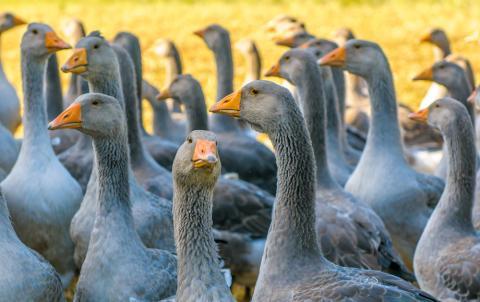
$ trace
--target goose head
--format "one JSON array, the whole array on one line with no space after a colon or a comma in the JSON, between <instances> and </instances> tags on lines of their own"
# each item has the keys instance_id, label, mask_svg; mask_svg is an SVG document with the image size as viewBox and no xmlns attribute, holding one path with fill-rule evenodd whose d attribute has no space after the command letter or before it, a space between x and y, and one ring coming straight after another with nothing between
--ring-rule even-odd
<instances>
[{"instance_id":1,"label":"goose head","mask_svg":"<svg viewBox=\"0 0 480 302\"><path fill-rule=\"evenodd\" d=\"M269 133L270 130L275 129L278 124L282 122L283 117L288 116L289 112L284 111L296 106L295 102L289 91L285 88L269 81L259 80L251 82L240 89L226 96L221 100L210 107L210 112L214 113L223 114L233 117L242 119L248 122L256 131Z\"/></svg>"},{"instance_id":2,"label":"goose head","mask_svg":"<svg viewBox=\"0 0 480 302\"><path fill-rule=\"evenodd\" d=\"M90 76L101 75L114 71L116 65L116 57L115 53L107 40L104 39L98 31L94 31L87 36L81 39L76 45L73 53L61 68L63 72L69 72L80 75L88 80Z\"/></svg>"},{"instance_id":3,"label":"goose head","mask_svg":"<svg viewBox=\"0 0 480 302\"><path fill-rule=\"evenodd\" d=\"M50 26L40 23L30 23L28 26L26 31L23 35L21 43L21 50L34 56L40 58L47 58L51 54L56 52L60 50L67 49L71 48L71 46L57 36Z\"/></svg>"},{"instance_id":4,"label":"goose head","mask_svg":"<svg viewBox=\"0 0 480 302\"><path fill-rule=\"evenodd\" d=\"M191 103L195 100L194 94L202 90L199 82L189 74L185 74L176 76L174 80L170 84L168 88L162 89L161 94L157 95L157 99L161 101L167 99L172 98L179 101L187 107L192 107L194 104Z\"/></svg>"},{"instance_id":5,"label":"goose head","mask_svg":"<svg viewBox=\"0 0 480 302\"><path fill-rule=\"evenodd\" d=\"M52 121L48 125L49 130L66 129L76 129L91 136L98 137L103 137L116 138L121 131L125 131L125 117L121 106L118 100L110 96L99 93L88 93L78 97L70 106L61 113Z\"/></svg>"},{"instance_id":6,"label":"goose head","mask_svg":"<svg viewBox=\"0 0 480 302\"><path fill-rule=\"evenodd\" d=\"M306 42L300 45L299 48L304 49L310 50L315 56L318 60L326 54L332 51L337 48L338 48L338 44L333 41L325 39L314 39Z\"/></svg>"},{"instance_id":7,"label":"goose head","mask_svg":"<svg viewBox=\"0 0 480 302\"><path fill-rule=\"evenodd\" d=\"M326 66L341 67L354 74L366 78L368 78L377 71L384 70L388 63L380 46L373 42L353 39L346 42L344 46L339 47L323 56L318 62L322 66Z\"/></svg>"},{"instance_id":8,"label":"goose head","mask_svg":"<svg viewBox=\"0 0 480 302\"><path fill-rule=\"evenodd\" d=\"M195 31L194 34L202 38L210 50L215 51L213 52L222 50L223 42L229 38L229 34L227 30L221 26L217 24L212 24L202 29Z\"/></svg>"},{"instance_id":9,"label":"goose head","mask_svg":"<svg viewBox=\"0 0 480 302\"><path fill-rule=\"evenodd\" d=\"M195 185L202 184L210 187L214 186L221 172L221 165L217 148L217 140L215 134L209 131L195 130L189 134L183 144L179 147L174 160L172 168L172 172L176 183L181 183L186 185L191 184Z\"/></svg>"},{"instance_id":10,"label":"goose head","mask_svg":"<svg viewBox=\"0 0 480 302\"><path fill-rule=\"evenodd\" d=\"M8 30L21 25L27 24L25 21L14 15L11 13L8 12L0 14L0 33L2 33Z\"/></svg>"},{"instance_id":11,"label":"goose head","mask_svg":"<svg viewBox=\"0 0 480 302\"><path fill-rule=\"evenodd\" d=\"M442 49L443 49L449 45L449 41L445 31L439 28L435 28L423 36L421 37L420 42L423 43L429 43L434 45Z\"/></svg>"},{"instance_id":12,"label":"goose head","mask_svg":"<svg viewBox=\"0 0 480 302\"><path fill-rule=\"evenodd\" d=\"M428 107L418 111L409 114L409 118L419 122L426 123L442 132L442 133L449 129L446 128L452 125L465 125L465 123L470 123L469 113L467 111L466 107L456 100L449 97L445 97L434 102Z\"/></svg>"},{"instance_id":13,"label":"goose head","mask_svg":"<svg viewBox=\"0 0 480 302\"><path fill-rule=\"evenodd\" d=\"M464 72L462 68L456 64L445 60L437 62L430 67L424 70L413 78L414 81L432 81L447 87L451 87L462 76Z\"/></svg>"},{"instance_id":14,"label":"goose head","mask_svg":"<svg viewBox=\"0 0 480 302\"><path fill-rule=\"evenodd\" d=\"M297 47L301 45L306 42L315 38L314 36L305 31L300 31L302 32L297 32L287 36L277 39L275 43L280 46L284 46L292 48Z\"/></svg>"},{"instance_id":15,"label":"goose head","mask_svg":"<svg viewBox=\"0 0 480 302\"><path fill-rule=\"evenodd\" d=\"M277 63L270 68L264 76L275 76L283 78L295 85L302 77L306 72L308 72L307 68L317 68L316 59L313 54L309 51L302 49L291 49L283 54Z\"/></svg>"}]
</instances>

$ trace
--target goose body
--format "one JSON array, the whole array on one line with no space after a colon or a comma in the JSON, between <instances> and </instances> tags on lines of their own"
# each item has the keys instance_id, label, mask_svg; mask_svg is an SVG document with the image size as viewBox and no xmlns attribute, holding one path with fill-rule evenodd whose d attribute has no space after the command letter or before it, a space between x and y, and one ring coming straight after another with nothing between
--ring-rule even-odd
<instances>
[{"instance_id":1,"label":"goose body","mask_svg":"<svg viewBox=\"0 0 480 302\"><path fill-rule=\"evenodd\" d=\"M86 258L82 266L75 294L74 301L129 301L133 299L155 301L171 296L175 292L176 268L176 257L168 251L161 249L149 249L145 247L135 229L130 199L128 141L126 120L121 103L112 97L101 94L86 94L81 96L49 125L50 129L75 128L92 136L94 145L98 184L97 207Z\"/></svg>"},{"instance_id":2,"label":"goose body","mask_svg":"<svg viewBox=\"0 0 480 302\"><path fill-rule=\"evenodd\" d=\"M73 251L74 246L69 234L69 227L71 219L79 207L82 197L82 192L80 187L58 160L54 154L46 127L47 121L46 117L45 102L43 95L43 77L46 63L49 53L71 47L58 38L49 26L44 24L34 23L29 26L22 39L21 49L22 53L22 78L24 93L24 137L18 160L7 178L0 184L8 205L15 230L22 241L31 248L37 251L51 263L60 274L64 286L68 286L74 273Z\"/></svg>"},{"instance_id":3,"label":"goose body","mask_svg":"<svg viewBox=\"0 0 480 302\"><path fill-rule=\"evenodd\" d=\"M340 267L335 265L324 258L318 246L315 231L315 161L312 147L304 120L292 96L286 89L268 81L254 81L219 102L209 109L213 112L239 116L250 123L256 130L266 132L272 141L276 152L279 170L278 189L272 222L268 236L259 276L252 301L342 301L346 300L359 301L363 300L374 301L435 301L435 299L420 291L401 279L381 272Z\"/></svg>"},{"instance_id":4,"label":"goose body","mask_svg":"<svg viewBox=\"0 0 480 302\"><path fill-rule=\"evenodd\" d=\"M349 192L372 207L384 222L392 237L394 245L408 267L411 267L416 244L421 235L430 215L442 192L444 185L442 179L418 173L408 166L404 158L398 122L396 102L392 76L388 61L380 47L376 43L359 40L349 40L344 47L340 47L326 55L319 61L321 65L341 66L350 72L362 76L368 83L372 112L372 120L367 140L367 144L360 160L345 188Z\"/></svg>"},{"instance_id":5,"label":"goose body","mask_svg":"<svg viewBox=\"0 0 480 302\"><path fill-rule=\"evenodd\" d=\"M421 288L443 301L451 299L457 301L478 301L480 297L480 269L478 265L480 261L480 238L472 225L472 208L473 204L476 172L475 164L476 158L476 150L474 140L474 133L469 114L464 105L456 100L449 98L444 98L435 102L425 109L413 114L413 118L429 123L441 131L444 136L448 161L447 183L444 193L430 218L417 246L414 259L414 265L417 279Z\"/></svg>"}]
</instances>

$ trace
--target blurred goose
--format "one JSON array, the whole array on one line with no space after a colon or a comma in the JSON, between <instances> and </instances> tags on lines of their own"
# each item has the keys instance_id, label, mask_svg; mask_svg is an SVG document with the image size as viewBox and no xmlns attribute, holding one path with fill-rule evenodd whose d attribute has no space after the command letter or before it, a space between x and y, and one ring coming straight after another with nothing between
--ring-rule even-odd
<instances>
[{"instance_id":1,"label":"blurred goose","mask_svg":"<svg viewBox=\"0 0 480 302\"><path fill-rule=\"evenodd\" d=\"M428 123L440 130L444 137L448 159L447 184L440 200L431 216L419 241L415 252L414 265L417 279L421 288L443 301L451 300L460 301L478 301L480 296L480 238L472 225L472 208L474 197L476 168L475 170L476 154L473 125L469 121L471 117L465 106L456 100L449 98L443 98L433 103L429 107L411 115L413 119Z\"/></svg>"},{"instance_id":2,"label":"blurred goose","mask_svg":"<svg viewBox=\"0 0 480 302\"><path fill-rule=\"evenodd\" d=\"M315 159L307 128L297 105L288 90L274 83L265 81L254 81L223 99L210 108L210 111L242 118L258 131L266 132L274 145L279 168L278 193L259 276L252 301L363 301L370 301L374 296L376 300L400 301L436 301L432 297L399 278L377 271L340 267L325 259L318 246L315 229Z\"/></svg>"},{"instance_id":3,"label":"blurred goose","mask_svg":"<svg viewBox=\"0 0 480 302\"><path fill-rule=\"evenodd\" d=\"M214 134L206 131L193 131L180 147L175 158L172 170L175 190L173 204L175 238L178 258L178 276L176 301L199 301L226 302L234 300L220 269L215 241L212 231L212 201L213 189L220 174L221 166L216 146L217 142Z\"/></svg>"},{"instance_id":4,"label":"blurred goose","mask_svg":"<svg viewBox=\"0 0 480 302\"><path fill-rule=\"evenodd\" d=\"M20 105L17 94L14 87L10 83L6 77L0 59L0 99L2 100L0 103L0 123L13 134L21 122L20 111ZM8 12L0 14L0 37L5 32L15 27L26 24L26 22L13 14Z\"/></svg>"},{"instance_id":5,"label":"blurred goose","mask_svg":"<svg viewBox=\"0 0 480 302\"><path fill-rule=\"evenodd\" d=\"M383 220L392 237L395 248L399 251L407 267L411 267L416 244L421 235L430 215L444 188L444 184L441 179L416 172L407 164L403 151L398 121L396 99L392 75L389 63L381 47L373 42L358 40L350 40L345 45L329 53L319 60L320 65L343 67L348 71L364 78L368 84L372 113L372 118L366 145L359 163L346 185L346 190L372 207Z\"/></svg>"},{"instance_id":6,"label":"blurred goose","mask_svg":"<svg viewBox=\"0 0 480 302\"><path fill-rule=\"evenodd\" d=\"M76 129L92 137L95 154L95 166L98 171L98 198L94 224L86 257L81 269L74 300L79 301L133 301L156 301L171 296L176 291L176 257L167 250L146 248L136 231L131 206L129 178L129 154L126 118L120 101L104 94L92 93L81 96L61 114L48 125L50 130L70 128Z\"/></svg>"},{"instance_id":7,"label":"blurred goose","mask_svg":"<svg viewBox=\"0 0 480 302\"><path fill-rule=\"evenodd\" d=\"M113 96L121 102L123 109L125 105L120 71L124 76L133 70L120 70L121 66L125 67L125 58L129 58L125 50L117 46L112 46L96 31L79 41L74 52L61 69L65 71L76 73L88 80L91 90ZM137 183L133 171L129 170L130 200L132 204L132 213L136 230L143 242L148 247L159 248L169 250L174 250L173 229L173 220L171 212L171 202L148 192ZM75 244L75 261L78 267L81 267L86 255L95 219L95 214L98 204L98 171L94 165L81 206L71 222L70 232ZM166 181L161 189L163 193L170 199L173 193L171 182ZM166 177L171 179L169 172ZM132 132L131 126L128 130Z\"/></svg>"},{"instance_id":8,"label":"blurred goose","mask_svg":"<svg viewBox=\"0 0 480 302\"><path fill-rule=\"evenodd\" d=\"M256 44L253 40L249 39L243 39L236 42L234 47L241 53L244 58L245 62L245 77L243 81L243 85L244 85L254 80L260 79L261 75L262 64L260 54L258 48Z\"/></svg>"},{"instance_id":9,"label":"blurred goose","mask_svg":"<svg viewBox=\"0 0 480 302\"><path fill-rule=\"evenodd\" d=\"M24 132L24 137L19 156L17 162L8 176L0 185L8 205L14 228L19 237L26 245L40 253L52 264L60 275L64 286L68 286L74 274L75 268L73 257L74 245L69 235L70 221L80 205L82 194L81 188L59 161L53 151L47 129L46 107L43 92L45 67L49 55L57 51L72 48L58 37L49 25L38 23L30 23L22 38L21 49L22 82L24 93L24 114L23 118Z\"/></svg>"}]
</instances>

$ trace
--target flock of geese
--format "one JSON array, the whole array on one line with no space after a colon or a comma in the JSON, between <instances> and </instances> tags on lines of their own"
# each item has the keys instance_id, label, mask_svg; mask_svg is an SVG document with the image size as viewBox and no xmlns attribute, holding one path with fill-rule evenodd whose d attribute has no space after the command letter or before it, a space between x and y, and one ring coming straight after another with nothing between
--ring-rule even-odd
<instances>
[{"instance_id":1,"label":"flock of geese","mask_svg":"<svg viewBox=\"0 0 480 302\"><path fill-rule=\"evenodd\" d=\"M201 85L192 75L183 74L179 50L171 40L158 40L153 49L165 61L166 79L161 91L142 77L142 56L139 38L130 32L120 32L109 42L96 30L87 35L81 22L72 20L64 30L75 46L68 60L60 65L55 52L71 48L50 26L40 23L28 23L20 44L23 93L23 117L17 95L0 66L0 301L64 301L64 290L74 283L76 301L234 301L230 288L232 282L245 286L247 299L259 301L480 301L480 189L475 186L478 164L475 104L480 105L480 88L474 90L475 81L469 60L452 52L446 33L440 29L433 30L420 40L434 45L436 62L413 79L433 82L417 113L404 106L398 106L389 61L378 43L356 39L349 29L340 29L333 40L316 37L298 19L279 15L265 26L270 37L280 46L289 48L264 75L285 79L284 86L261 79L261 57L254 41L245 39L234 45L242 53L248 71L242 88L234 92L232 52L229 31L215 24L194 32L213 53L217 70L217 103L208 109ZM27 23L11 13L0 14L0 34ZM141 100L150 102L154 116L151 134L144 129ZM67 93L62 95L59 70L71 74ZM259 131L268 135L274 152L255 138ZM23 139L17 140L11 135L22 121L24 130Z\"/></svg>"}]
</instances>

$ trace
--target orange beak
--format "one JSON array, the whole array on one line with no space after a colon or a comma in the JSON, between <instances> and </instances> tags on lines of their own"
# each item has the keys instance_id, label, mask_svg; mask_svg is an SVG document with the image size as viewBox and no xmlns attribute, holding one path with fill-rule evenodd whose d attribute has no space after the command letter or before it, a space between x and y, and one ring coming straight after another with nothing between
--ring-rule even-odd
<instances>
[{"instance_id":1,"label":"orange beak","mask_svg":"<svg viewBox=\"0 0 480 302\"><path fill-rule=\"evenodd\" d=\"M302 49L306 49L310 48L311 43L308 41L304 43L299 46L298 48Z\"/></svg>"},{"instance_id":2,"label":"orange beak","mask_svg":"<svg viewBox=\"0 0 480 302\"><path fill-rule=\"evenodd\" d=\"M196 143L192 159L192 162L195 169L204 168L212 168L218 162L216 141L205 140L199 139Z\"/></svg>"},{"instance_id":3,"label":"orange beak","mask_svg":"<svg viewBox=\"0 0 480 302\"><path fill-rule=\"evenodd\" d=\"M322 66L326 66L343 67L345 63L346 59L346 51L345 47L338 47L324 56L318 60L318 64Z\"/></svg>"},{"instance_id":4,"label":"orange beak","mask_svg":"<svg viewBox=\"0 0 480 302\"><path fill-rule=\"evenodd\" d=\"M81 113L81 105L78 103L73 103L66 109L56 117L53 121L49 123L48 128L49 130L66 129L77 129L82 126Z\"/></svg>"},{"instance_id":5,"label":"orange beak","mask_svg":"<svg viewBox=\"0 0 480 302\"><path fill-rule=\"evenodd\" d=\"M172 97L168 88L164 89L156 96L156 99L160 101L165 100L171 98L172 98Z\"/></svg>"},{"instance_id":6,"label":"orange beak","mask_svg":"<svg viewBox=\"0 0 480 302\"><path fill-rule=\"evenodd\" d=\"M293 47L295 43L295 37L293 36L291 36L289 37L277 40L275 43L276 45L289 47Z\"/></svg>"},{"instance_id":7,"label":"orange beak","mask_svg":"<svg viewBox=\"0 0 480 302\"><path fill-rule=\"evenodd\" d=\"M72 55L61 68L63 72L70 72L76 74L80 74L86 72L88 69L88 63L87 52L85 48L77 48L79 49L75 49L73 54Z\"/></svg>"},{"instance_id":8,"label":"orange beak","mask_svg":"<svg viewBox=\"0 0 480 302\"><path fill-rule=\"evenodd\" d=\"M206 29L202 29L200 30L194 31L194 34L203 39L205 35Z\"/></svg>"},{"instance_id":9,"label":"orange beak","mask_svg":"<svg viewBox=\"0 0 480 302\"><path fill-rule=\"evenodd\" d=\"M427 81L433 81L433 70L431 67L426 69L417 75L413 78L413 81L418 81L422 80Z\"/></svg>"},{"instance_id":10,"label":"orange beak","mask_svg":"<svg viewBox=\"0 0 480 302\"><path fill-rule=\"evenodd\" d=\"M420 42L421 43L430 43L432 41L431 38L431 34L429 33L421 37Z\"/></svg>"},{"instance_id":11,"label":"orange beak","mask_svg":"<svg viewBox=\"0 0 480 302\"><path fill-rule=\"evenodd\" d=\"M18 26L23 25L28 23L22 19L17 17L18 16L13 16L13 26Z\"/></svg>"},{"instance_id":12,"label":"orange beak","mask_svg":"<svg viewBox=\"0 0 480 302\"><path fill-rule=\"evenodd\" d=\"M45 46L50 54L64 49L70 49L71 47L70 45L58 37L56 33L52 31L45 33Z\"/></svg>"},{"instance_id":13,"label":"orange beak","mask_svg":"<svg viewBox=\"0 0 480 302\"><path fill-rule=\"evenodd\" d=\"M414 112L413 112L408 115L409 118L415 121L421 122L422 123L426 123L428 119L428 116L429 112L428 108L427 108Z\"/></svg>"},{"instance_id":14,"label":"orange beak","mask_svg":"<svg viewBox=\"0 0 480 302\"><path fill-rule=\"evenodd\" d=\"M280 65L278 62L270 68L265 74L266 77L277 76L277 77L281 77L280 74Z\"/></svg>"},{"instance_id":15,"label":"orange beak","mask_svg":"<svg viewBox=\"0 0 480 302\"><path fill-rule=\"evenodd\" d=\"M240 116L241 94L241 90L237 90L237 91L230 94L224 97L223 99L211 106L209 111L213 113L225 114L230 116L239 118Z\"/></svg>"},{"instance_id":16,"label":"orange beak","mask_svg":"<svg viewBox=\"0 0 480 302\"><path fill-rule=\"evenodd\" d=\"M475 104L476 99L478 94L477 89L475 89L468 98L467 101L471 104Z\"/></svg>"}]
</instances>

